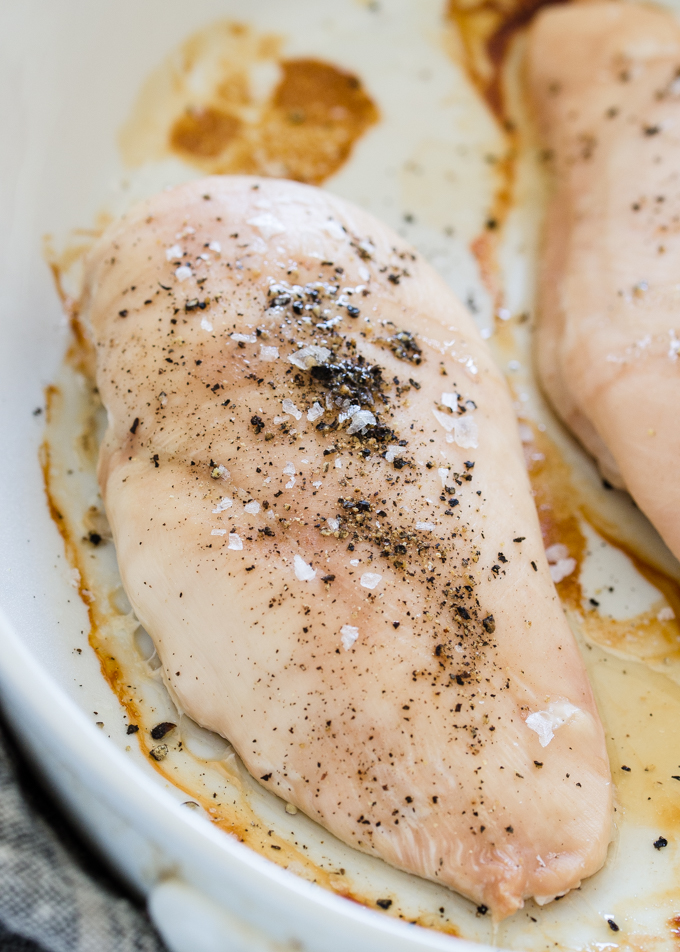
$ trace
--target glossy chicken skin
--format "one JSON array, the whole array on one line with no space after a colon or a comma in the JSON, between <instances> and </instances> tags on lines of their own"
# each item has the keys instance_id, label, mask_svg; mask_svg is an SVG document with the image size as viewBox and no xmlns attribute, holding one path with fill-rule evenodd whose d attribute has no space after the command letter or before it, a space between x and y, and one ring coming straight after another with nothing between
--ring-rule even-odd
<instances>
[{"instance_id":1,"label":"glossy chicken skin","mask_svg":"<svg viewBox=\"0 0 680 952\"><path fill-rule=\"evenodd\" d=\"M667 11L625 3L598 2L548 8L537 17L529 36L528 85L542 139L554 166L555 186L548 211L538 302L537 360L544 387L559 414L599 462L602 473L614 485L627 488L676 555L680 557L680 429L676 421L680 404L680 288L677 263L680 252L680 25Z\"/></svg>"},{"instance_id":2,"label":"glossy chicken skin","mask_svg":"<svg viewBox=\"0 0 680 952\"><path fill-rule=\"evenodd\" d=\"M467 314L436 274L392 232L364 212L322 191L285 181L216 177L178 187L139 206L103 236L88 263L83 313L96 345L99 388L110 418L98 471L125 587L142 625L153 635L174 695L193 719L230 739L254 777L354 847L463 893L501 919L533 895L545 901L574 887L603 864L610 836L611 786L603 733L589 685L549 575L507 389Z\"/></svg>"}]
</instances>

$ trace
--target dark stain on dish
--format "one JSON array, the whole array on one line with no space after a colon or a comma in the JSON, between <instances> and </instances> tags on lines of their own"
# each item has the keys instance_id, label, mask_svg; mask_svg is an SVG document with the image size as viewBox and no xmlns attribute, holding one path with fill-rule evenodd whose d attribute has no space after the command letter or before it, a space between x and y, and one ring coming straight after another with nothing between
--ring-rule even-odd
<instances>
[{"instance_id":1,"label":"dark stain on dish","mask_svg":"<svg viewBox=\"0 0 680 952\"><path fill-rule=\"evenodd\" d=\"M176 120L169 133L169 146L184 159L204 168L206 159L210 161L211 171L250 174L274 174L317 186L340 169L349 157L356 142L378 118L378 111L357 76L332 64L311 57L280 61L281 79L254 123L246 123L234 113L213 105L191 106Z\"/></svg>"},{"instance_id":2,"label":"dark stain on dish","mask_svg":"<svg viewBox=\"0 0 680 952\"><path fill-rule=\"evenodd\" d=\"M564 3L569 0L484 0L468 3L463 0L448 0L445 17L458 28L465 53L464 64L471 79L480 91L493 113L508 131L512 131L512 123L506 113L502 76L504 62L511 42L517 33L528 25L542 7Z\"/></svg>"}]
</instances>

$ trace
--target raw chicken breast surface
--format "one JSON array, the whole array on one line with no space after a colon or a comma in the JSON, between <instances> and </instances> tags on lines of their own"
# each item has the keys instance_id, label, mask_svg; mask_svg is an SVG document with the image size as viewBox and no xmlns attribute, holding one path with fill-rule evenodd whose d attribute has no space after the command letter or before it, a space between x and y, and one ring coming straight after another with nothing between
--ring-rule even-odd
<instances>
[{"instance_id":1,"label":"raw chicken breast surface","mask_svg":"<svg viewBox=\"0 0 680 952\"><path fill-rule=\"evenodd\" d=\"M83 312L97 349L98 383L110 420L100 456L99 477L126 591L142 624L154 637L172 693L195 721L229 738L254 777L352 846L459 891L502 918L533 896L545 900L572 888L602 865L610 836L611 786L603 733L584 669L550 579L507 390L471 320L438 276L392 232L364 212L320 190L285 181L217 177L181 186L143 203L105 233L88 262Z\"/></svg>"},{"instance_id":2,"label":"raw chicken breast surface","mask_svg":"<svg viewBox=\"0 0 680 952\"><path fill-rule=\"evenodd\" d=\"M616 487L627 488L676 555L680 557L680 432L676 415L680 406L680 284L677 264L680 251L680 26L669 12L628 3L597 2L545 9L530 31L528 62L529 89L543 142L552 158L556 184L548 210L538 304L537 362L544 387L559 414L598 461L603 475Z\"/></svg>"}]
</instances>

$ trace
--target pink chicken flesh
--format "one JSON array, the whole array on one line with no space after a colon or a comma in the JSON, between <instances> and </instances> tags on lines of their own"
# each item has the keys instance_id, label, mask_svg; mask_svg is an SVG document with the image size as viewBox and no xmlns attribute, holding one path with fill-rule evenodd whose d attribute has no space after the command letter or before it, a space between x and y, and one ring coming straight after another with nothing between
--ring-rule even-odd
<instances>
[{"instance_id":1,"label":"pink chicken flesh","mask_svg":"<svg viewBox=\"0 0 680 952\"><path fill-rule=\"evenodd\" d=\"M573 888L602 865L610 838L612 795L603 732L580 657L550 579L507 388L466 312L432 269L395 234L358 208L319 190L286 181L217 177L181 186L143 203L107 231L88 260L83 313L96 347L98 385L109 416L98 472L126 590L142 624L154 637L173 695L192 718L229 739L254 777L355 848L458 891L502 919L532 897L544 902Z\"/></svg>"},{"instance_id":2,"label":"pink chicken flesh","mask_svg":"<svg viewBox=\"0 0 680 952\"><path fill-rule=\"evenodd\" d=\"M555 186L548 210L538 302L537 360L543 385L556 410L598 461L603 475L616 487L627 488L675 554L680 557L680 434L676 414L680 405L680 287L677 263L680 252L680 26L669 12L629 3L597 2L549 8L538 15L529 36L528 85L540 132L554 167Z\"/></svg>"}]
</instances>

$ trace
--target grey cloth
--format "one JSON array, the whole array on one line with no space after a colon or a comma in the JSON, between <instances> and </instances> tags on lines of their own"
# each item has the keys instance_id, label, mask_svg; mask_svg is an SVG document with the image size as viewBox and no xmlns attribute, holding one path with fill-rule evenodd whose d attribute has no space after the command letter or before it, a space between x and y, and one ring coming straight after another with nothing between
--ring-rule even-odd
<instances>
[{"instance_id":1,"label":"grey cloth","mask_svg":"<svg viewBox=\"0 0 680 952\"><path fill-rule=\"evenodd\" d=\"M0 951L5 952L164 952L165 948L143 910L130 899L77 837L25 765L0 724Z\"/></svg>"}]
</instances>

